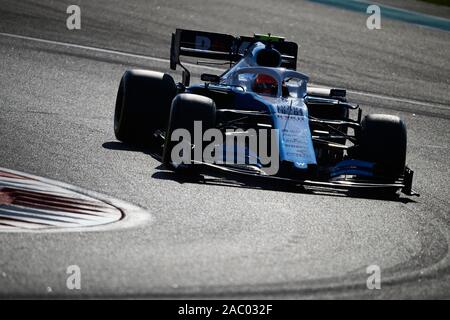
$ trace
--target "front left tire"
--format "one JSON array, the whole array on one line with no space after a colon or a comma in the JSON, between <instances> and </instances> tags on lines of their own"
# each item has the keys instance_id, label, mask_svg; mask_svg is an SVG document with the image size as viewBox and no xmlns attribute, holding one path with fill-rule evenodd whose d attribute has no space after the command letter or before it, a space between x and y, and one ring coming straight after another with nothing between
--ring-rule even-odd
<instances>
[{"instance_id":1,"label":"front left tire","mask_svg":"<svg viewBox=\"0 0 450 320\"><path fill-rule=\"evenodd\" d=\"M359 153L361 160L364 160L375 163L380 175L384 176L390 180L395 180L404 173L405 168L407 145L407 131L404 122L397 116L382 114L371 114L366 116L361 123L361 131L359 139Z\"/></svg>"}]
</instances>

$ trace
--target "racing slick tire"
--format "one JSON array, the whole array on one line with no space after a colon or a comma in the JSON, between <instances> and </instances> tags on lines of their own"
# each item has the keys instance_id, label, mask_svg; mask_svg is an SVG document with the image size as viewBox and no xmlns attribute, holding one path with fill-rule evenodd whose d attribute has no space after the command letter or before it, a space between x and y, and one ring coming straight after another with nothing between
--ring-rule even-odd
<instances>
[{"instance_id":1,"label":"racing slick tire","mask_svg":"<svg viewBox=\"0 0 450 320\"><path fill-rule=\"evenodd\" d=\"M391 115L379 114L371 114L364 117L361 123L361 129L359 141L359 149L361 160L364 160L375 163L380 175L391 180L395 180L404 173L406 157L407 141L407 133L405 124L399 117Z\"/></svg>"},{"instance_id":2,"label":"racing slick tire","mask_svg":"<svg viewBox=\"0 0 450 320\"><path fill-rule=\"evenodd\" d=\"M216 118L216 105L212 99L204 96L188 93L182 93L173 98L166 134L162 161L164 166L169 169L176 169L172 161L172 151L175 145L179 143L179 141L171 141L172 133L177 129L185 129L189 132L191 139L194 139L194 121L202 121L202 138L205 131L215 126ZM192 140L188 142L193 145L193 141ZM194 146L195 149L202 146ZM198 161L202 159L194 159ZM191 152L191 159L193 159Z\"/></svg>"},{"instance_id":3,"label":"racing slick tire","mask_svg":"<svg viewBox=\"0 0 450 320\"><path fill-rule=\"evenodd\" d=\"M151 141L151 136L155 129L165 128L169 117L171 103L177 92L177 87L173 79L170 75L158 72L133 69L125 72L121 79L117 95L114 116L114 130L116 138L122 142L134 144L144 144Z\"/></svg>"}]
</instances>

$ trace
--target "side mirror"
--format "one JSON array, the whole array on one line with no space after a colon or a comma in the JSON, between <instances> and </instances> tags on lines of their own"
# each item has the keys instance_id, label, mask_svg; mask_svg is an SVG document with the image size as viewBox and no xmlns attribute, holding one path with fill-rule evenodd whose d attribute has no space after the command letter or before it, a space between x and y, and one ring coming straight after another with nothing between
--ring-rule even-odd
<instances>
[{"instance_id":1,"label":"side mirror","mask_svg":"<svg viewBox=\"0 0 450 320\"><path fill-rule=\"evenodd\" d=\"M201 74L201 80L207 82L215 83L219 83L220 81L220 77L216 75L210 74Z\"/></svg>"},{"instance_id":2,"label":"side mirror","mask_svg":"<svg viewBox=\"0 0 450 320\"><path fill-rule=\"evenodd\" d=\"M171 40L170 59L170 69L172 70L176 70L176 67L179 62L179 54L177 51L177 47L175 43L175 34L172 34Z\"/></svg>"},{"instance_id":3,"label":"side mirror","mask_svg":"<svg viewBox=\"0 0 450 320\"><path fill-rule=\"evenodd\" d=\"M183 70L182 75L182 82L184 86L189 86L190 82L190 74L187 70Z\"/></svg>"},{"instance_id":4,"label":"side mirror","mask_svg":"<svg viewBox=\"0 0 450 320\"><path fill-rule=\"evenodd\" d=\"M344 89L340 89L332 88L334 89L330 89L330 96L335 97L346 97L346 90Z\"/></svg>"}]
</instances>

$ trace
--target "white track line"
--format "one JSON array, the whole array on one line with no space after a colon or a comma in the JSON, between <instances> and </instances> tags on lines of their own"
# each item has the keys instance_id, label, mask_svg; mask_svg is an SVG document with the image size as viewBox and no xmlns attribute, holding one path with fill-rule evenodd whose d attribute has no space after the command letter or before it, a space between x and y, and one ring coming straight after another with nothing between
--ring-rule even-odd
<instances>
[{"instance_id":1,"label":"white track line","mask_svg":"<svg viewBox=\"0 0 450 320\"><path fill-rule=\"evenodd\" d=\"M160 58L114 50L88 46L64 42L49 40L27 36L13 34L0 32L0 36L32 41L37 42L54 45L74 48L98 52L127 57L134 58L163 63L170 63L169 59ZM353 94L355 94L375 98L423 106L446 110L450 110L449 106L425 102L409 99L393 97L384 95L366 92L350 90L346 91ZM195 68L199 68L222 72L225 69L208 66L202 66L191 63L183 63L184 65Z\"/></svg>"},{"instance_id":2,"label":"white track line","mask_svg":"<svg viewBox=\"0 0 450 320\"><path fill-rule=\"evenodd\" d=\"M437 109L450 110L450 106L442 105L426 102L409 99L392 97L379 94L364 92L351 90L347 90L348 93L365 96L369 97L383 99L398 102L400 102L428 107L437 108Z\"/></svg>"},{"instance_id":3,"label":"white track line","mask_svg":"<svg viewBox=\"0 0 450 320\"><path fill-rule=\"evenodd\" d=\"M80 49L98 52L127 57L134 58L163 63L168 63L171 61L168 59L160 58L149 56L120 51L116 50L106 49L95 47L80 45L71 43L49 40L38 38L7 33L0 32L0 36L32 41L42 43L54 45ZM223 72L226 69L222 69L208 66L201 66L196 64L190 63L182 63L185 65L191 67L206 69Z\"/></svg>"}]
</instances>

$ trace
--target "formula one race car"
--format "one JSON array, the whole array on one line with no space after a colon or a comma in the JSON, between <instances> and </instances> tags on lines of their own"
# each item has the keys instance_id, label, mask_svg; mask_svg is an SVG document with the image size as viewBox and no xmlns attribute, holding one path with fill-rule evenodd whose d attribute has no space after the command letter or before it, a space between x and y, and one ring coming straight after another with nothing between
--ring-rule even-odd
<instances>
[{"instance_id":1,"label":"formula one race car","mask_svg":"<svg viewBox=\"0 0 450 320\"><path fill-rule=\"evenodd\" d=\"M117 139L127 143L153 143L160 146L161 160L166 168L177 171L220 172L229 175L260 178L283 183L290 183L315 190L369 191L375 195L395 195L399 190L408 195L416 195L412 188L413 171L406 166L407 133L404 122L396 116L381 114L371 114L363 117L358 105L347 102L346 90L308 87L308 76L296 71L298 44L268 34L247 37L178 29L172 36L170 66L173 71L178 65L183 69L182 82L177 84L169 74L143 70L129 70L122 76L117 96L114 120L114 129ZM180 60L180 56L203 58L197 64L218 64L217 59L230 66L222 75L201 74L202 83L190 86L190 73ZM356 110L354 117L349 113Z\"/></svg>"}]
</instances>

